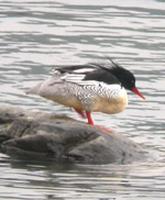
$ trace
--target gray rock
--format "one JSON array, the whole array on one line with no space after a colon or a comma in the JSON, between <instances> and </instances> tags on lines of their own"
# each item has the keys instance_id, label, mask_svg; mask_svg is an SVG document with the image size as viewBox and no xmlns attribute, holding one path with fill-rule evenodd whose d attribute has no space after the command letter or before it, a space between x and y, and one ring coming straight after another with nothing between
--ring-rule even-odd
<instances>
[{"instance_id":1,"label":"gray rock","mask_svg":"<svg viewBox=\"0 0 165 200\"><path fill-rule=\"evenodd\" d=\"M50 159L55 161L53 162L67 162L95 164L118 163L128 163L145 159L147 154L141 146L136 144L132 141L118 133L112 132L105 132L98 128L90 126L81 122L72 119L65 116L60 116L42 112L34 112L11 107L2 106L0 110L0 143L1 151L11 156L18 156L23 159L25 158L36 159Z\"/></svg>"}]
</instances>

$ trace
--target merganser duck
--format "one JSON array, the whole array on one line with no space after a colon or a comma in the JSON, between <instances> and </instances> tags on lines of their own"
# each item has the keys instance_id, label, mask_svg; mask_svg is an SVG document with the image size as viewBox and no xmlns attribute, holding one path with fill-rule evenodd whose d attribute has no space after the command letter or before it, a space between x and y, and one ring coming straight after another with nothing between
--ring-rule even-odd
<instances>
[{"instance_id":1,"label":"merganser duck","mask_svg":"<svg viewBox=\"0 0 165 200\"><path fill-rule=\"evenodd\" d=\"M88 118L88 124L93 125L95 124L91 116L91 112L101 112L111 114L122 112L126 107L128 103L127 94L126 89L130 90L142 98L145 99L144 97L135 86L136 81L134 76L131 72L124 68L120 66L110 59L109 58L109 62L105 64L90 63L82 65L72 65L58 66L54 68L54 71L52 76L29 90L28 93L36 94L65 106L74 108L76 112Z\"/></svg>"}]
</instances>

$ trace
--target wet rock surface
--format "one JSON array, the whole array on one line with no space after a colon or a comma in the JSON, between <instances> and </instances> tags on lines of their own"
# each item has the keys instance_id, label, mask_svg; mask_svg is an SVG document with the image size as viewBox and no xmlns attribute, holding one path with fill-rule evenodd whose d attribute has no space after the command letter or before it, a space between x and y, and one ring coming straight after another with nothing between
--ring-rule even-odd
<instances>
[{"instance_id":1,"label":"wet rock surface","mask_svg":"<svg viewBox=\"0 0 165 200\"><path fill-rule=\"evenodd\" d=\"M16 156L22 159L51 159L55 162L72 162L76 163L99 164L116 163L128 163L145 159L146 152L144 150L141 146L136 144L121 134L113 132L102 131L101 129L87 125L82 122L77 121L67 117L43 112L36 112L25 110L19 108L2 106L0 109L0 146L1 152L5 153L11 156Z\"/></svg>"}]
</instances>

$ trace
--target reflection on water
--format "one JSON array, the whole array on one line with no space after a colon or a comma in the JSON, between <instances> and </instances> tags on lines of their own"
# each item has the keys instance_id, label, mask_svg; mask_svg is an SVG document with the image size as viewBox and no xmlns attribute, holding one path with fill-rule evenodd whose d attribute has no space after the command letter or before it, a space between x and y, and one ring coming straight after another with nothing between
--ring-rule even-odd
<instances>
[{"instance_id":1,"label":"reflection on water","mask_svg":"<svg viewBox=\"0 0 165 200\"><path fill-rule=\"evenodd\" d=\"M110 126L120 131L135 141L147 147L154 155L153 160L145 163L134 163L130 165L80 166L66 165L57 165L44 161L33 163L24 163L15 159L11 159L1 153L0 157L1 181L0 183L1 199L89 199L111 200L112 199L165 199L165 172L164 157L165 151L164 144L165 142L164 131L165 124L164 119L164 84L165 72L164 68L165 56L165 35L164 20L165 4L163 1L149 0L147 2L143 0L135 1L119 1L111 2L106 0L100 1L77 1L73 0L69 1L63 0L57 1L35 0L28 0L22 1L16 0L0 1L0 52L1 56L0 63L0 102L22 106L31 109L40 109L54 112L65 113L74 117L78 117L69 109L46 101L41 98L37 97L26 96L24 91L33 85L38 81L46 78L50 75L48 72L54 64L83 63L93 59L103 59L107 56L114 58L117 62L130 69L136 74L137 80L137 85L146 97L147 101L142 101L129 92L129 106L123 113L111 116L104 114L93 114L97 123Z\"/></svg>"},{"instance_id":2,"label":"reflection on water","mask_svg":"<svg viewBox=\"0 0 165 200\"><path fill-rule=\"evenodd\" d=\"M143 197L150 197L162 199L164 198L164 180L161 175L164 173L164 168L163 164L152 164L152 168L148 168L148 164L134 164L130 166L124 165L86 166L77 165L77 166L67 164L63 165L58 165L54 163L40 162L22 162L15 160L10 160L6 159L6 164L4 160L1 167L2 171L1 182L0 187L4 189L0 196L4 198L13 197L16 199L36 199L76 199L82 197L79 199L116 199L116 197L120 197L122 199L140 199ZM10 173L6 172L10 169Z\"/></svg>"}]
</instances>

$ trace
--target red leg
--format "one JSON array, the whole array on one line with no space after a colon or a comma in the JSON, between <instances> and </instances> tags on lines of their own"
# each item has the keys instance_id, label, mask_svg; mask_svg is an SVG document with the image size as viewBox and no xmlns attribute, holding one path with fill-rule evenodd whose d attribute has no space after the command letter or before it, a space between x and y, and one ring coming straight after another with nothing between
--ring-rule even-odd
<instances>
[{"instance_id":1,"label":"red leg","mask_svg":"<svg viewBox=\"0 0 165 200\"><path fill-rule=\"evenodd\" d=\"M92 125L93 126L94 126L94 122L91 116L91 113L87 111L86 110L86 115L88 120L88 124Z\"/></svg>"},{"instance_id":2,"label":"red leg","mask_svg":"<svg viewBox=\"0 0 165 200\"><path fill-rule=\"evenodd\" d=\"M85 113L83 111L76 109L75 110L81 117L85 119L86 117Z\"/></svg>"}]
</instances>

